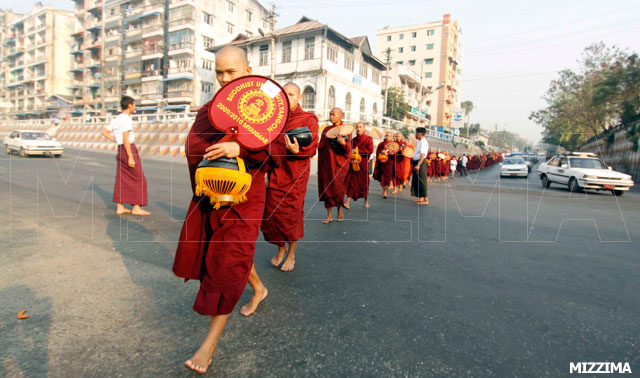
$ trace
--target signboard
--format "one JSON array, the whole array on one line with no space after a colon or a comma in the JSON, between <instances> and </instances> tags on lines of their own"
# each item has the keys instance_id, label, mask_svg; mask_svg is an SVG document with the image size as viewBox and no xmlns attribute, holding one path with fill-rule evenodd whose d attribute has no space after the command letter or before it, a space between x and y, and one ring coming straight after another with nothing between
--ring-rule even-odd
<instances>
[{"instance_id":1,"label":"signboard","mask_svg":"<svg viewBox=\"0 0 640 378\"><path fill-rule=\"evenodd\" d=\"M464 110L459 109L454 111L453 112L452 120L451 125L454 128L460 128L464 127Z\"/></svg>"},{"instance_id":2,"label":"signboard","mask_svg":"<svg viewBox=\"0 0 640 378\"><path fill-rule=\"evenodd\" d=\"M426 118L427 114L426 111L419 111L418 108L412 106L410 112L412 114L416 116L418 116L422 118Z\"/></svg>"}]
</instances>

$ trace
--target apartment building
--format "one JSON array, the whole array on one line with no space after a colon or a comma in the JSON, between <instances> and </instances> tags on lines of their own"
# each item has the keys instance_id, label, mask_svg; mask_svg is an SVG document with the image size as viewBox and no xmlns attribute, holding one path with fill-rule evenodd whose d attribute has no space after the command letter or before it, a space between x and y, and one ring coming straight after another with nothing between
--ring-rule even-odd
<instances>
[{"instance_id":1,"label":"apartment building","mask_svg":"<svg viewBox=\"0 0 640 378\"><path fill-rule=\"evenodd\" d=\"M300 87L303 95L302 105L303 109L313 112L321 119L327 119L329 111L335 106L343 109L346 120L358 120L371 121L379 118L382 114L381 77L385 68L384 64L372 54L367 37L348 38L326 25L311 19L303 17L298 23L275 31L273 43L270 36L258 36L251 38L241 35L229 44L243 48L247 53L254 74L269 76L274 72L276 81L284 85L288 82L294 82ZM225 46L217 46L211 51L216 51ZM272 46L276 47L272 55Z\"/></svg>"},{"instance_id":2,"label":"apartment building","mask_svg":"<svg viewBox=\"0 0 640 378\"><path fill-rule=\"evenodd\" d=\"M71 62L69 55L71 44L70 34L73 26L73 13L64 11L56 10L49 6L36 5L27 15L18 16L5 13L6 19L13 19L6 25L3 43L3 65L6 69L3 86L3 94L6 102L10 104L8 114L16 118L46 118L53 112L47 108L47 99L53 95L65 95L69 93L70 80L67 73L70 68Z\"/></svg>"},{"instance_id":3,"label":"apartment building","mask_svg":"<svg viewBox=\"0 0 640 378\"><path fill-rule=\"evenodd\" d=\"M376 55L385 59L389 50L391 65L400 65L409 68L416 73L422 76L427 87L434 91L442 82L444 86L432 95L433 99L428 106L431 116L431 125L450 127L453 111L460 108L461 97L462 69L464 46L461 28L457 21L452 22L450 14L445 14L441 20L430 22L424 24L381 29L376 32Z\"/></svg>"},{"instance_id":4,"label":"apartment building","mask_svg":"<svg viewBox=\"0 0 640 378\"><path fill-rule=\"evenodd\" d=\"M389 87L399 88L410 108L401 121L408 124L426 126L430 125L431 119L431 112L432 103L435 98L435 89L429 85L431 83L409 68L400 64L395 64L385 73L388 78Z\"/></svg>"},{"instance_id":5,"label":"apartment building","mask_svg":"<svg viewBox=\"0 0 640 378\"><path fill-rule=\"evenodd\" d=\"M9 90L6 86L8 85L9 71L8 59L7 56L12 48L9 43L7 43L11 34L11 27L18 18L23 17L23 15L14 13L10 11L0 9L0 116L6 118L11 109L11 104L9 101Z\"/></svg>"},{"instance_id":6,"label":"apartment building","mask_svg":"<svg viewBox=\"0 0 640 378\"><path fill-rule=\"evenodd\" d=\"M77 114L90 113L117 112L120 96L127 94L137 99L139 112L172 111L184 111L201 105L212 97L215 78L214 54L206 50L215 45L229 42L239 33L250 36L270 32L269 12L257 0L105 0L104 5L101 0L76 0L76 23L75 37L78 49L73 52L76 58L72 72L74 79L74 107Z\"/></svg>"}]
</instances>

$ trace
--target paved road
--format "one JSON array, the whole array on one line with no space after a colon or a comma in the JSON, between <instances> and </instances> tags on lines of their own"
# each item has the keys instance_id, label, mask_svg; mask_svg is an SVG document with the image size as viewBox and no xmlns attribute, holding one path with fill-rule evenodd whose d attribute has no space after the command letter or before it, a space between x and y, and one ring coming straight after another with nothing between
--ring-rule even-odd
<instances>
[{"instance_id":1,"label":"paved road","mask_svg":"<svg viewBox=\"0 0 640 378\"><path fill-rule=\"evenodd\" d=\"M296 271L284 274L268 265L275 247L258 242L254 263L271 293L255 315L247 319L234 312L223 335L209 375L221 377L417 377L568 376L570 362L593 361L629 362L634 373L640 372L640 260L639 255L640 195L632 192L619 199L608 194L571 194L556 185L543 191L536 178L498 180L495 166L474 176L429 186L430 207L414 207L406 193L383 201L377 184L372 190L372 207L368 212L356 201L345 223L319 224L325 210L318 202L314 175L309 184L305 241L300 246ZM190 194L185 164L179 161L144 161L152 216L144 219L115 217L111 201L115 161L111 155L70 149L61 159L4 157L0 161L0 210L5 216L0 229L0 376L193 376L181 364L200 343L208 321L191 310L198 283L184 283L170 272L178 234ZM31 318L17 321L16 314L26 308ZM241 303L250 297L247 289Z\"/></svg>"}]
</instances>

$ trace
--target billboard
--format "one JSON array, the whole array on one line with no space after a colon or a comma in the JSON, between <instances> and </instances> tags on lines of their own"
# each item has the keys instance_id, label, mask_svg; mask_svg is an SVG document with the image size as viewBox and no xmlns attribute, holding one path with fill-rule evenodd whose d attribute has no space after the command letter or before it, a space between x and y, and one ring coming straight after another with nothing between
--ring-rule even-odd
<instances>
[{"instance_id":1,"label":"billboard","mask_svg":"<svg viewBox=\"0 0 640 378\"><path fill-rule=\"evenodd\" d=\"M460 109L458 109L453 111L451 126L451 127L456 128L460 128L464 127L464 119L465 113L464 115L464 110Z\"/></svg>"}]
</instances>

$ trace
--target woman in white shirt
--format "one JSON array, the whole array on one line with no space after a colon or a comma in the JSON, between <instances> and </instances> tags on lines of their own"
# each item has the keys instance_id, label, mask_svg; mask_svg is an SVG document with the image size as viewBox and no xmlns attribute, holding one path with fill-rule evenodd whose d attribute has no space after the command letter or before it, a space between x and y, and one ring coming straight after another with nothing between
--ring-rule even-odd
<instances>
[{"instance_id":1,"label":"woman in white shirt","mask_svg":"<svg viewBox=\"0 0 640 378\"><path fill-rule=\"evenodd\" d=\"M456 171L458 162L456 156L452 156L452 157L450 161L450 166L451 178L454 179L455 171Z\"/></svg>"}]
</instances>

